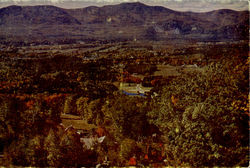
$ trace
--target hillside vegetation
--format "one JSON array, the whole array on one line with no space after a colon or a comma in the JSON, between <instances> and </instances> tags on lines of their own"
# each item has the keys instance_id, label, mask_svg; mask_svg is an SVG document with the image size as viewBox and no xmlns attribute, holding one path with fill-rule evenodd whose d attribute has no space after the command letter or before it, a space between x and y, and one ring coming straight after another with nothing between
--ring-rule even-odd
<instances>
[{"instance_id":1,"label":"hillside vegetation","mask_svg":"<svg viewBox=\"0 0 250 168\"><path fill-rule=\"evenodd\" d=\"M15 51L1 51L0 86L0 152L4 155L3 166L67 167L94 166L100 163L107 163L111 166L143 165L148 166L182 166L187 167L221 166L225 167L240 166L248 166L249 119L248 84L249 76L248 43L233 44L194 46L181 49L171 47L157 50L125 48L102 52L96 51L84 54L89 58L94 55L98 55L95 59L85 59L85 57L63 54L51 53L49 57L41 57L34 52L30 60ZM126 96L113 83L119 83L125 71L127 76L137 73L147 79L152 90L144 96ZM101 143L96 143L88 149L80 139L87 136L77 133L77 128L71 127L66 128L63 124L62 114L72 116L71 120L83 120L85 124L80 128L91 137L106 137ZM170 65L166 67L176 66L179 75L174 76L167 75L155 78L154 82L150 82L154 77L155 72L164 73L156 67L164 67L165 63ZM181 65L190 62L197 63L197 65L188 71Z\"/></svg>"}]
</instances>

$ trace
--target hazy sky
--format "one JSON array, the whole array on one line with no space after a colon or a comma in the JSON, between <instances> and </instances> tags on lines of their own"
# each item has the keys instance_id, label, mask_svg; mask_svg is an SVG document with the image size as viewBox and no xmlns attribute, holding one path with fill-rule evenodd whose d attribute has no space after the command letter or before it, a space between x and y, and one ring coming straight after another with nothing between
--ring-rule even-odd
<instances>
[{"instance_id":1,"label":"hazy sky","mask_svg":"<svg viewBox=\"0 0 250 168\"><path fill-rule=\"evenodd\" d=\"M65 8L79 8L89 6L99 6L117 4L124 2L139 2L137 1L144 3L148 5L152 5L163 6L172 9L180 11L188 11L201 12L208 11L225 8L229 9L238 10L249 10L249 4L248 0L0 0L0 8L3 7L11 5L53 5Z\"/></svg>"}]
</instances>

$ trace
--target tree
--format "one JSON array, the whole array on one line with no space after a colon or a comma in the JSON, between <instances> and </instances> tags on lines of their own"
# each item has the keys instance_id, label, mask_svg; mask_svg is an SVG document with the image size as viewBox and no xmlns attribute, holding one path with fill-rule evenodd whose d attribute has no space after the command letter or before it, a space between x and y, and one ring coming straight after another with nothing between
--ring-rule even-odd
<instances>
[{"instance_id":1,"label":"tree","mask_svg":"<svg viewBox=\"0 0 250 168\"><path fill-rule=\"evenodd\" d=\"M76 106L77 104L77 111L81 116L81 117L89 123L97 124L97 125L102 123L103 121L103 114L101 110L103 104L103 100L102 99L98 99L90 101L89 100L88 98L84 97L79 97L81 98L77 99Z\"/></svg>"},{"instance_id":2,"label":"tree","mask_svg":"<svg viewBox=\"0 0 250 168\"><path fill-rule=\"evenodd\" d=\"M74 97L76 96L72 95L70 95L66 97L65 100L63 111L63 113L68 114L75 114L76 112L75 98Z\"/></svg>"},{"instance_id":3,"label":"tree","mask_svg":"<svg viewBox=\"0 0 250 168\"><path fill-rule=\"evenodd\" d=\"M108 124L114 128L118 134L122 134L123 136L128 137L133 139L137 139L139 135L140 136L143 136L144 130L146 127L147 129L146 111L150 109L150 105L149 104L144 98L134 97L130 97L123 95L117 95L116 97L111 99L107 99L104 105L103 106L102 110L104 114L104 123Z\"/></svg>"},{"instance_id":4,"label":"tree","mask_svg":"<svg viewBox=\"0 0 250 168\"><path fill-rule=\"evenodd\" d=\"M126 138L127 139L122 140L120 146L119 154L120 162L121 166L128 165L129 160L132 156L136 154L135 151L136 153L135 147L136 149L136 142L134 140Z\"/></svg>"},{"instance_id":5,"label":"tree","mask_svg":"<svg viewBox=\"0 0 250 168\"><path fill-rule=\"evenodd\" d=\"M61 162L62 160L63 154L60 149L58 142L60 139L59 135L55 133L55 131L56 130L50 129L48 134L44 141L44 149L46 152L46 156L47 164L50 166L57 167L61 166Z\"/></svg>"},{"instance_id":6,"label":"tree","mask_svg":"<svg viewBox=\"0 0 250 168\"><path fill-rule=\"evenodd\" d=\"M208 67L201 74L194 74L184 75L176 79L170 84L164 87L162 91L162 95L158 102L158 108L154 109L148 113L149 120L157 126L164 134L163 139L167 146L166 151L169 164L175 166L190 166L194 167L207 166L234 166L238 165L243 166L247 164L248 139L247 128L247 117L244 113L244 111L238 110L232 106L233 102L243 96L241 90L237 85L237 78L231 78L232 74L228 70L223 68L220 64L215 64Z\"/></svg>"},{"instance_id":7,"label":"tree","mask_svg":"<svg viewBox=\"0 0 250 168\"><path fill-rule=\"evenodd\" d=\"M62 155L61 163L60 164L64 166L70 167L82 165L87 164L89 162L93 163L95 158L88 158L88 154L86 153L84 153L83 149L79 136L78 136L73 128L71 130L71 128L68 130L62 135L59 142L60 150L60 151Z\"/></svg>"}]
</instances>

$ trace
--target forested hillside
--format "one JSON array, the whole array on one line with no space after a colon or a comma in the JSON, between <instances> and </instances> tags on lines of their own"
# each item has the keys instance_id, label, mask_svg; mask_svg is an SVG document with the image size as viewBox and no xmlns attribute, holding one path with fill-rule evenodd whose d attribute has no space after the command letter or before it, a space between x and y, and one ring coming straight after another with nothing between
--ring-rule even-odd
<instances>
[{"instance_id":1,"label":"forested hillside","mask_svg":"<svg viewBox=\"0 0 250 168\"><path fill-rule=\"evenodd\" d=\"M34 51L30 56L14 51L1 51L0 86L0 153L4 155L0 164L6 166L67 167L94 166L98 164L113 166L126 166L131 165L142 166L182 166L187 167L221 166L225 167L240 166L248 166L249 119L248 84L249 76L248 43L237 43L233 44L223 44L187 45L183 47L155 49L126 47L107 50L87 52L81 56L78 52L77 56L49 52L48 57L42 57ZM135 92L133 96L124 94L123 89L133 90L138 87L144 88ZM142 93L145 88L151 91ZM89 144L90 139L93 143Z\"/></svg>"}]
</instances>

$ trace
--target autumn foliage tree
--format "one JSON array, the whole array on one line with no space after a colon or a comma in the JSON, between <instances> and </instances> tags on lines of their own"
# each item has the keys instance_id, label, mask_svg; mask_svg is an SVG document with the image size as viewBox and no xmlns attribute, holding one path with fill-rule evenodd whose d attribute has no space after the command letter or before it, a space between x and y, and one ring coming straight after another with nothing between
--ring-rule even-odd
<instances>
[{"instance_id":1,"label":"autumn foliage tree","mask_svg":"<svg viewBox=\"0 0 250 168\"><path fill-rule=\"evenodd\" d=\"M245 77L244 74L245 68L243 67L237 70L237 73L232 73L232 68L228 69L226 65L219 64L213 64L205 68L204 72L196 74L190 74L181 76L176 79L170 84L164 87L161 94L161 98L157 101L158 107L147 114L151 122L157 126L164 134L163 138L166 145L166 155L169 165L176 166L190 166L194 167L207 166L246 166L248 163L247 155L248 151L248 116L244 110L247 109L247 88L243 88L238 81ZM242 103L242 108L236 108L234 102L238 100ZM241 77L236 75L241 74Z\"/></svg>"}]
</instances>

